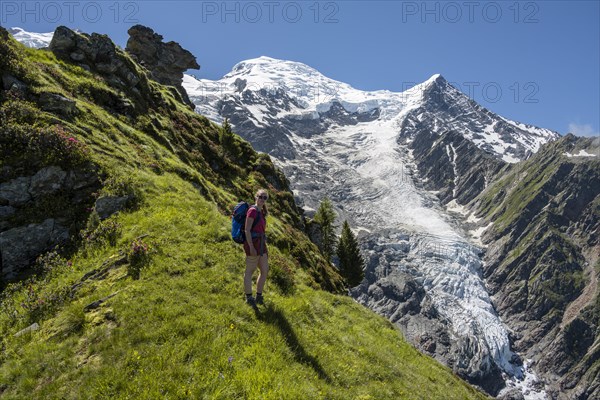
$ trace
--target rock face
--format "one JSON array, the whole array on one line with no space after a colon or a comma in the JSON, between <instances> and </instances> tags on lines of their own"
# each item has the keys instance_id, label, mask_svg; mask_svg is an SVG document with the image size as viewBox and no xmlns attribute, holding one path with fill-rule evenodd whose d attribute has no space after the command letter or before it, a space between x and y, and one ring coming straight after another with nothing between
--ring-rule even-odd
<instances>
[{"instance_id":1,"label":"rock face","mask_svg":"<svg viewBox=\"0 0 600 400\"><path fill-rule=\"evenodd\" d=\"M94 171L66 171L57 166L48 166L42 168L31 176L20 176L0 183L0 254L1 276L4 281L16 278L22 270L30 265L40 254L68 241L71 235L75 234L77 220L92 200L91 193L99 188L99 179Z\"/></svg>"},{"instance_id":2,"label":"rock face","mask_svg":"<svg viewBox=\"0 0 600 400\"><path fill-rule=\"evenodd\" d=\"M496 180L472 202L477 215L484 218L484 223L493 222L482 238L487 245L484 274L499 313L513 332L514 347L526 358L532 360L533 368L544 381L551 399L585 399L600 398L600 383L597 378L600 371L600 293L597 284L600 267L600 139L584 139L570 135L545 146L529 160L503 169Z\"/></svg>"},{"instance_id":3,"label":"rock face","mask_svg":"<svg viewBox=\"0 0 600 400\"><path fill-rule=\"evenodd\" d=\"M31 264L35 259L40 254L51 249L54 245L62 243L69 239L69 230L52 219L47 219L41 223L18 227L0 233L0 247L2 259L2 279L12 279L18 274L19 270Z\"/></svg>"},{"instance_id":4,"label":"rock face","mask_svg":"<svg viewBox=\"0 0 600 400\"><path fill-rule=\"evenodd\" d=\"M480 194L506 163L480 149L472 142L456 131L449 131L439 135L422 126L417 126L406 130L411 136L411 141L405 135L399 138L400 143L406 143L412 151L420 178L419 182L424 189L438 192L437 197L445 204L453 200L460 204L466 204Z\"/></svg>"},{"instance_id":5,"label":"rock face","mask_svg":"<svg viewBox=\"0 0 600 400\"><path fill-rule=\"evenodd\" d=\"M108 36L95 33L90 35L83 33L78 33L64 26L60 26L56 29L49 47L57 55L76 63L85 69L93 69L101 74L109 76L111 83L121 87L125 86L134 87L141 81L132 64L127 62L119 53L119 51Z\"/></svg>"},{"instance_id":6,"label":"rock face","mask_svg":"<svg viewBox=\"0 0 600 400\"><path fill-rule=\"evenodd\" d=\"M163 37L147 27L140 25L135 25L128 30L130 37L127 42L126 51L137 61L149 70L152 78L163 85L175 86L186 104L193 108L195 107L191 101L182 86L183 73L189 69L199 69L200 67L197 62L195 56L174 41L163 43Z\"/></svg>"},{"instance_id":7,"label":"rock face","mask_svg":"<svg viewBox=\"0 0 600 400\"><path fill-rule=\"evenodd\" d=\"M127 94L127 96L119 95L115 92L102 91L97 93L91 93L91 101L114 112L129 115L145 113L149 104L154 97L146 77L135 63L118 48L107 35L79 33L60 25L54 32L49 48L57 57L80 66L86 70L94 72L104 79L112 87ZM42 95L40 102L43 109L52 112L56 112L62 116L68 116L74 114L74 101L59 95L50 93Z\"/></svg>"}]
</instances>

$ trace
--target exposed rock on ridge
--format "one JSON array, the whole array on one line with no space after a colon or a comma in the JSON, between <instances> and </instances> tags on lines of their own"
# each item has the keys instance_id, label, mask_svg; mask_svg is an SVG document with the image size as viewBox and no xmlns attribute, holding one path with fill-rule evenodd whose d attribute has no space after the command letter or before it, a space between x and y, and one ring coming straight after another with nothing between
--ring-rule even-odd
<instances>
[{"instance_id":1,"label":"exposed rock on ridge","mask_svg":"<svg viewBox=\"0 0 600 400\"><path fill-rule=\"evenodd\" d=\"M171 41L164 44L163 37L147 27L140 25L135 25L128 30L130 37L127 43L126 50L138 62L149 70L152 78L162 84L175 87L181 96L184 102L194 110L195 106L190 100L185 90L182 86L183 73L189 69L199 69L200 67L194 55L181 47L178 43Z\"/></svg>"}]
</instances>

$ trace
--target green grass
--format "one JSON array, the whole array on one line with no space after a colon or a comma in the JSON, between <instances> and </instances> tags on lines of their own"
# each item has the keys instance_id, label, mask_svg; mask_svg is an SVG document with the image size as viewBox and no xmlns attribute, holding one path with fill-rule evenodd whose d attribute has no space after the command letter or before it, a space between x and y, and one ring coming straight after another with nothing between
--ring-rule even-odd
<instances>
[{"instance_id":1,"label":"green grass","mask_svg":"<svg viewBox=\"0 0 600 400\"><path fill-rule=\"evenodd\" d=\"M115 248L107 245L92 252L81 252L72 258L73 265L35 288L38 292L53 292L72 287L86 272L98 268L142 234L152 247L152 262L142 272L139 281L128 278L125 265L116 267L102 279L85 281L64 304L40 317L41 330L19 337L12 335L31 322L27 317L11 322L4 313L0 320L5 345L0 372L2 398L215 398L362 398L401 398L444 399L483 398L444 367L410 347L390 323L366 310L348 298L312 288L303 282L311 281L302 269L296 271L296 289L293 295L286 295L269 280L266 291L267 305L256 312L244 304L242 295L243 251L228 237L228 218L219 214L215 206L201 197L192 185L171 175L147 177L145 202L139 210L119 215L116 219L124 228ZM85 305L114 294L97 309L83 312ZM24 315L16 293L15 303L2 305ZM272 259L287 259L277 248L271 247Z\"/></svg>"},{"instance_id":2,"label":"green grass","mask_svg":"<svg viewBox=\"0 0 600 400\"><path fill-rule=\"evenodd\" d=\"M87 147L89 160L99 167L102 178L101 194L135 194L136 204L99 225L92 213L87 224L90 233L104 231L88 241L76 242L74 250L62 256L51 254L41 264L42 272L23 282L8 285L0 297L0 396L4 399L158 398L181 399L474 399L486 397L455 376L450 370L412 348L393 325L341 294L345 291L340 277L302 232L302 222L284 178L267 156L255 154L249 145L236 136L226 152L219 145L219 127L175 102L169 90L148 80L148 104L147 113L136 116L115 114L113 110L90 100L89 89L109 93L112 89L91 73L56 60L53 55L26 50L8 38L0 65L28 84L32 103L41 90L76 97L79 115L69 120L39 110L20 123L41 127L57 123ZM265 290L266 306L256 311L244 304L242 282L244 259L242 248L230 240L228 211L241 198L250 199L257 187L270 189L270 258L272 271ZM131 243L140 238L149 248L149 262L142 265L138 279L129 272ZM36 322L41 329L18 336L14 334Z\"/></svg>"}]
</instances>

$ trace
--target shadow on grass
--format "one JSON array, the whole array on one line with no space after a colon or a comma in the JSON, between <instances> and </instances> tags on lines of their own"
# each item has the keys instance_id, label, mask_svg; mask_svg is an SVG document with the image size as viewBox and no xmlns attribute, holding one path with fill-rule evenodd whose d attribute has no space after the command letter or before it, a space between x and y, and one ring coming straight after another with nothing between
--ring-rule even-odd
<instances>
[{"instance_id":1,"label":"shadow on grass","mask_svg":"<svg viewBox=\"0 0 600 400\"><path fill-rule=\"evenodd\" d=\"M318 374L319 378L331 384L331 380L316 358L306 352L306 351L299 341L293 329L285 316L282 312L271 305L267 305L264 311L262 311L257 308L254 310L258 319L263 322L275 325L284 337L288 346L293 353L297 361L310 367Z\"/></svg>"}]
</instances>

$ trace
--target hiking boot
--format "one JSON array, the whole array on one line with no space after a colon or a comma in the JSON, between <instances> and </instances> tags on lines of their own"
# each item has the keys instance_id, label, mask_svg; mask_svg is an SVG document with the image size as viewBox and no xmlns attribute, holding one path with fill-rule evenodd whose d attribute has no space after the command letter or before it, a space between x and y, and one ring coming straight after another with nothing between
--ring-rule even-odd
<instances>
[{"instance_id":1,"label":"hiking boot","mask_svg":"<svg viewBox=\"0 0 600 400\"><path fill-rule=\"evenodd\" d=\"M256 304L260 305L264 305L264 299L262 295L257 295L256 298Z\"/></svg>"},{"instance_id":2,"label":"hiking boot","mask_svg":"<svg viewBox=\"0 0 600 400\"><path fill-rule=\"evenodd\" d=\"M247 304L253 307L256 307L256 300L251 296L247 296L246 299L246 304Z\"/></svg>"}]
</instances>

